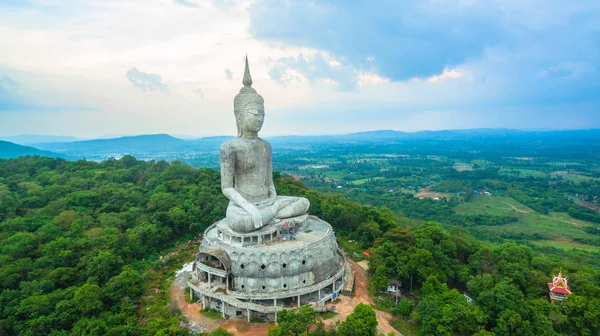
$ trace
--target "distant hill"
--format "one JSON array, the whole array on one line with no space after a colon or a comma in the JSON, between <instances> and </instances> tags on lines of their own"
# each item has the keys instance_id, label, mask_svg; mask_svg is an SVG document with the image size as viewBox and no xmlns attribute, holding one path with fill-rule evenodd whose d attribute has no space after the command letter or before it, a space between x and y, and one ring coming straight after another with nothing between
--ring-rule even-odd
<instances>
[{"instance_id":1,"label":"distant hill","mask_svg":"<svg viewBox=\"0 0 600 336\"><path fill-rule=\"evenodd\" d=\"M297 135L266 137L272 144L275 151L290 149L309 149L316 146L334 146L338 144L348 144L352 145L363 144L373 145L384 144L392 145L410 142L425 141L431 142L448 141L471 141L511 143L515 144L524 143L544 143L548 144L577 143L584 144L593 143L600 143L600 129L551 131L526 131L510 129L466 129L464 130L450 130L407 132L391 130L379 130L337 135ZM73 159L104 160L110 157L118 158L128 154L143 160L188 160L208 153L217 154L222 143L234 137L232 136L218 136L206 137L194 140L184 140L165 134L155 134L70 142L41 143L33 145L39 149L60 153Z\"/></svg>"},{"instance_id":2,"label":"distant hill","mask_svg":"<svg viewBox=\"0 0 600 336\"><path fill-rule=\"evenodd\" d=\"M32 147L24 146L10 142L0 140L0 159L15 158L21 156L32 156L36 155L39 156L56 157L60 157L61 155L49 151L45 151L37 149Z\"/></svg>"},{"instance_id":3,"label":"distant hill","mask_svg":"<svg viewBox=\"0 0 600 336\"><path fill-rule=\"evenodd\" d=\"M36 147L40 149L49 150L60 153L68 153L75 156L86 157L91 157L90 154L94 155L113 156L121 156L125 154L129 154L134 155L150 151L157 152L170 150L175 146L185 141L165 134L150 135L130 136L108 139L101 139L70 142L44 143L36 144Z\"/></svg>"},{"instance_id":4,"label":"distant hill","mask_svg":"<svg viewBox=\"0 0 600 336\"><path fill-rule=\"evenodd\" d=\"M4 137L0 137L0 140L8 141L14 143L22 145L30 145L43 143L62 142L71 142L81 140L77 138L72 136L61 136L47 135L25 134Z\"/></svg>"},{"instance_id":5,"label":"distant hill","mask_svg":"<svg viewBox=\"0 0 600 336\"><path fill-rule=\"evenodd\" d=\"M367 131L347 134L346 137L357 138L377 139L386 138L396 138L405 136L407 134L406 132L391 130L377 130L373 131Z\"/></svg>"},{"instance_id":6,"label":"distant hill","mask_svg":"<svg viewBox=\"0 0 600 336\"><path fill-rule=\"evenodd\" d=\"M578 141L596 139L600 139L600 129L574 130L557 130L535 131L527 131L511 129L498 129L483 128L479 129L445 130L428 131L406 132L387 130L353 133L342 136L333 136L333 138L342 139L351 139L368 141L385 140L481 140L498 140L521 141Z\"/></svg>"}]
</instances>

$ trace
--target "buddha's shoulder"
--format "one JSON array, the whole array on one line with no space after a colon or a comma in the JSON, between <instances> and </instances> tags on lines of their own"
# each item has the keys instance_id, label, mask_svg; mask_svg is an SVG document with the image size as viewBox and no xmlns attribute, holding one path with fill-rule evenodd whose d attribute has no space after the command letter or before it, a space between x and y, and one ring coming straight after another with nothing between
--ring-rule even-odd
<instances>
[{"instance_id":1,"label":"buddha's shoulder","mask_svg":"<svg viewBox=\"0 0 600 336\"><path fill-rule=\"evenodd\" d=\"M259 140L261 140L267 148L271 148L271 144L266 140L262 138L259 138Z\"/></svg>"},{"instance_id":2,"label":"buddha's shoulder","mask_svg":"<svg viewBox=\"0 0 600 336\"><path fill-rule=\"evenodd\" d=\"M221 144L220 148L222 149L220 150L231 150L237 148L238 148L242 145L243 145L239 138L236 138L229 140Z\"/></svg>"},{"instance_id":3,"label":"buddha's shoulder","mask_svg":"<svg viewBox=\"0 0 600 336\"><path fill-rule=\"evenodd\" d=\"M221 150L230 151L243 150L241 149L251 148L257 144L257 143L251 140L240 138L234 138L223 143L220 148ZM269 142L261 138L257 139L266 146L270 150L271 146Z\"/></svg>"}]
</instances>

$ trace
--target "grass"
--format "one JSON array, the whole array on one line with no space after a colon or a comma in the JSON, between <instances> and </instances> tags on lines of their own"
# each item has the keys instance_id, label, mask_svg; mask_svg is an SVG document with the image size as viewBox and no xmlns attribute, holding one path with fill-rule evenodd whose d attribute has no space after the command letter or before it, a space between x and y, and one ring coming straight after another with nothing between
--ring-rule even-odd
<instances>
[{"instance_id":1,"label":"grass","mask_svg":"<svg viewBox=\"0 0 600 336\"><path fill-rule=\"evenodd\" d=\"M389 313L393 312L392 311L396 306L395 301L392 299L385 297L379 296L374 298L374 305L375 309Z\"/></svg>"},{"instance_id":2,"label":"grass","mask_svg":"<svg viewBox=\"0 0 600 336\"><path fill-rule=\"evenodd\" d=\"M469 163L460 162L456 162L455 164L454 162L453 168L457 171L468 171L473 170L473 164Z\"/></svg>"},{"instance_id":3,"label":"grass","mask_svg":"<svg viewBox=\"0 0 600 336\"><path fill-rule=\"evenodd\" d=\"M581 244L579 243L567 241L550 241L547 240L543 241L538 241L532 242L536 245L542 247L548 247L548 246L557 248L565 250L578 249L595 252L596 251L600 251L600 247Z\"/></svg>"},{"instance_id":4,"label":"grass","mask_svg":"<svg viewBox=\"0 0 600 336\"><path fill-rule=\"evenodd\" d=\"M582 175L574 174L563 171L555 171L557 172L552 172L551 175L554 178L558 177L556 176L561 176L563 180L567 181L571 181L575 183L585 182L588 181L593 180L597 180L597 178Z\"/></svg>"},{"instance_id":5,"label":"grass","mask_svg":"<svg viewBox=\"0 0 600 336\"><path fill-rule=\"evenodd\" d=\"M320 313L320 316L322 320L326 320L332 318L338 314L332 311L326 311L328 312Z\"/></svg>"},{"instance_id":6,"label":"grass","mask_svg":"<svg viewBox=\"0 0 600 336\"><path fill-rule=\"evenodd\" d=\"M191 300L189 295L184 295L185 301L188 303L193 303L197 301L198 300L197 295L194 295L194 298L192 299ZM185 286L183 293L189 293L190 289L188 286Z\"/></svg>"},{"instance_id":7,"label":"grass","mask_svg":"<svg viewBox=\"0 0 600 336\"><path fill-rule=\"evenodd\" d=\"M526 177L532 176L536 178L546 178L550 175L549 174L545 172L537 170L526 169L516 168L502 168L499 170L499 174L504 175L515 176L512 171L518 171L518 175L517 176L521 178L528 178Z\"/></svg>"},{"instance_id":8,"label":"grass","mask_svg":"<svg viewBox=\"0 0 600 336\"><path fill-rule=\"evenodd\" d=\"M541 234L544 240L534 242L540 245L549 246L553 246L566 249L579 248L596 251L600 251L600 247L580 244L573 241L574 238L592 238L594 236L583 231L586 226L593 225L584 221L573 219L565 213L551 213L548 215L539 214L510 197L486 196L473 196L469 202L462 203L453 209L460 214L479 214L516 217L519 221L501 226L489 227L481 226L477 228L498 235L504 233L510 233L532 235L536 233Z\"/></svg>"},{"instance_id":9,"label":"grass","mask_svg":"<svg viewBox=\"0 0 600 336\"><path fill-rule=\"evenodd\" d=\"M360 179L352 181L351 182L352 184L357 185L361 185L368 182L375 180L379 180L384 178L382 177L371 177L373 178L368 178Z\"/></svg>"},{"instance_id":10,"label":"grass","mask_svg":"<svg viewBox=\"0 0 600 336\"><path fill-rule=\"evenodd\" d=\"M350 255L354 252L359 254L362 253L363 249L361 247L359 243L354 242L350 242L346 239L338 235L337 237L337 241L339 245L344 251Z\"/></svg>"},{"instance_id":11,"label":"grass","mask_svg":"<svg viewBox=\"0 0 600 336\"><path fill-rule=\"evenodd\" d=\"M342 179L346 177L346 173L338 171L327 171L323 173L326 177L334 179Z\"/></svg>"},{"instance_id":12,"label":"grass","mask_svg":"<svg viewBox=\"0 0 600 336\"><path fill-rule=\"evenodd\" d=\"M214 309L208 308L206 308L201 310L201 314L209 318L216 320L218 320L222 318L222 313Z\"/></svg>"},{"instance_id":13,"label":"grass","mask_svg":"<svg viewBox=\"0 0 600 336\"><path fill-rule=\"evenodd\" d=\"M416 335L418 329L416 323L406 317L396 317L390 321L390 324L397 330L404 335ZM380 311L391 313L394 308L396 307L395 300L388 297L379 296L374 298L374 308Z\"/></svg>"},{"instance_id":14,"label":"grass","mask_svg":"<svg viewBox=\"0 0 600 336\"><path fill-rule=\"evenodd\" d=\"M406 318L398 318L391 321L390 324L403 335L417 335L418 329L418 328L415 322Z\"/></svg>"},{"instance_id":15,"label":"grass","mask_svg":"<svg viewBox=\"0 0 600 336\"><path fill-rule=\"evenodd\" d=\"M510 168L504 167L500 169L499 174L503 175L514 176L513 171L518 171L518 177L522 178L526 178L530 176L537 178L556 178L560 175L564 181L572 181L578 183L593 180L597 180L597 178L587 176L573 173L563 170L555 170L559 167L549 165L549 167L552 171L547 172L538 170L517 168Z\"/></svg>"}]
</instances>

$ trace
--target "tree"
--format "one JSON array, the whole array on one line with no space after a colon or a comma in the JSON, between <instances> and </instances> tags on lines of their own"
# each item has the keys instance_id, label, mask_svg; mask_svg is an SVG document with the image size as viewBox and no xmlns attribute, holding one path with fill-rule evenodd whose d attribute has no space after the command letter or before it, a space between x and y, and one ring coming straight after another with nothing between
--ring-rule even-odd
<instances>
[{"instance_id":1,"label":"tree","mask_svg":"<svg viewBox=\"0 0 600 336\"><path fill-rule=\"evenodd\" d=\"M103 289L103 294L115 302L124 297L134 297L142 293L142 283L143 279L139 272L129 266L125 266L120 274L111 278Z\"/></svg>"},{"instance_id":2,"label":"tree","mask_svg":"<svg viewBox=\"0 0 600 336\"><path fill-rule=\"evenodd\" d=\"M123 259L112 251L100 251L97 256L93 257L90 261L87 266L87 275L90 277L95 276L101 283L105 282L118 272L123 263Z\"/></svg>"},{"instance_id":3,"label":"tree","mask_svg":"<svg viewBox=\"0 0 600 336\"><path fill-rule=\"evenodd\" d=\"M58 225L66 229L68 229L70 226L79 216L74 210L69 210L61 212L58 216L54 217L54 222Z\"/></svg>"},{"instance_id":4,"label":"tree","mask_svg":"<svg viewBox=\"0 0 600 336\"><path fill-rule=\"evenodd\" d=\"M305 305L296 310L283 310L277 313L277 320L278 326L269 328L268 335L273 336L300 335L304 333L308 335L310 327L314 325L318 314L312 309L310 305Z\"/></svg>"},{"instance_id":5,"label":"tree","mask_svg":"<svg viewBox=\"0 0 600 336\"><path fill-rule=\"evenodd\" d=\"M85 314L89 314L97 311L101 309L103 305L101 298L101 290L99 286L95 284L85 284L76 291L73 299L77 306L80 311Z\"/></svg>"},{"instance_id":6,"label":"tree","mask_svg":"<svg viewBox=\"0 0 600 336\"><path fill-rule=\"evenodd\" d=\"M355 308L353 312L347 317L345 321L340 324L338 331L339 334L343 336L372 336L377 334L377 321L375 312L371 306L360 302Z\"/></svg>"},{"instance_id":7,"label":"tree","mask_svg":"<svg viewBox=\"0 0 600 336\"><path fill-rule=\"evenodd\" d=\"M397 245L398 248L402 249L407 250L414 247L415 241L414 237L411 232L406 229L400 228L393 228L385 233L384 238L393 243Z\"/></svg>"},{"instance_id":8,"label":"tree","mask_svg":"<svg viewBox=\"0 0 600 336\"><path fill-rule=\"evenodd\" d=\"M465 297L455 289L450 290L445 283L439 281L435 276L430 276L423 285L422 290L424 297L420 301L413 315L415 320L420 321L421 325L420 333L424 335L452 335L454 334L467 335L473 334L484 326L487 319L482 310L475 304L467 301Z\"/></svg>"},{"instance_id":9,"label":"tree","mask_svg":"<svg viewBox=\"0 0 600 336\"><path fill-rule=\"evenodd\" d=\"M381 235L381 231L379 225L373 219L369 219L368 221L361 223L357 229L357 232L360 232L360 240L364 247L368 247L372 246L375 239Z\"/></svg>"}]
</instances>

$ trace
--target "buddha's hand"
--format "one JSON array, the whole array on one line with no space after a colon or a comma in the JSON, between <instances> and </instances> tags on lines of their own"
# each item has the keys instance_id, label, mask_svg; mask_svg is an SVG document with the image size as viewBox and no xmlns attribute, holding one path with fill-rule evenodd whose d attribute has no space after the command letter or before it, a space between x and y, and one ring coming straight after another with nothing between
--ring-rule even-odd
<instances>
[{"instance_id":1,"label":"buddha's hand","mask_svg":"<svg viewBox=\"0 0 600 336\"><path fill-rule=\"evenodd\" d=\"M252 219L252 223L255 228L259 228L263 226L262 220L262 216L260 211L256 206L252 205L250 206L249 206L245 209L250 215Z\"/></svg>"}]
</instances>

